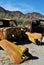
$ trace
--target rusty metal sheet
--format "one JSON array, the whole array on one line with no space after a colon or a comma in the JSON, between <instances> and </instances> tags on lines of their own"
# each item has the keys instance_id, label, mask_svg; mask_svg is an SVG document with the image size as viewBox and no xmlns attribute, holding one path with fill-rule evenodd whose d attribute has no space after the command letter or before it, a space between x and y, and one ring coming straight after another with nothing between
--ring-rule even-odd
<instances>
[{"instance_id":1,"label":"rusty metal sheet","mask_svg":"<svg viewBox=\"0 0 44 65\"><path fill-rule=\"evenodd\" d=\"M1 40L0 42L0 46L8 53L10 57L15 63L19 64L20 63L28 58L30 58L23 52L26 52L27 48L25 46L21 47L18 46L6 40Z\"/></svg>"},{"instance_id":2,"label":"rusty metal sheet","mask_svg":"<svg viewBox=\"0 0 44 65\"><path fill-rule=\"evenodd\" d=\"M27 35L29 40L36 44L36 40L37 40L41 43L43 35L42 37L42 34L38 33L34 33L26 32L26 36Z\"/></svg>"}]
</instances>

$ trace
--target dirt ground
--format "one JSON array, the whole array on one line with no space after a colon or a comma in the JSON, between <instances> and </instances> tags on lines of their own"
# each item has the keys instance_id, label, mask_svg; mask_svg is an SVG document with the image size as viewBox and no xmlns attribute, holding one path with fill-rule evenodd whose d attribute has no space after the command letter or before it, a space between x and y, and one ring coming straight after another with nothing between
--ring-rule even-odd
<instances>
[{"instance_id":1,"label":"dirt ground","mask_svg":"<svg viewBox=\"0 0 44 65\"><path fill-rule=\"evenodd\" d=\"M39 46L32 43L26 44L28 43L25 44L29 50L29 53L31 53L33 57L33 58L27 60L20 64L16 64L11 60L9 55L7 54L8 53L3 50L0 50L0 65L44 65L44 42L42 46ZM44 37L42 41L43 43L44 41ZM25 42L24 41L24 43L25 43Z\"/></svg>"},{"instance_id":2,"label":"dirt ground","mask_svg":"<svg viewBox=\"0 0 44 65\"><path fill-rule=\"evenodd\" d=\"M32 43L30 44L25 44L29 50L30 54L31 53L33 57L32 59L29 59L18 65L43 65L44 65L44 44L41 46L36 45ZM18 64L16 64L11 60L9 55L3 50L0 50L0 65L16 65ZM43 43L44 41L44 37L42 41Z\"/></svg>"}]
</instances>

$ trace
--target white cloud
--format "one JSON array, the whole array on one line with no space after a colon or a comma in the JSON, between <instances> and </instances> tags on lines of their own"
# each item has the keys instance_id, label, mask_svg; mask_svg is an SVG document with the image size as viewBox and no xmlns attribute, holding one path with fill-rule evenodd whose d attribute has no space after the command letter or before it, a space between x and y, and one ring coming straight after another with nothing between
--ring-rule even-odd
<instances>
[{"instance_id":1,"label":"white cloud","mask_svg":"<svg viewBox=\"0 0 44 65\"><path fill-rule=\"evenodd\" d=\"M20 8L18 9L25 13L29 12L33 12L34 11L34 7L30 6L29 4L23 3L19 3L16 5L20 6L15 8Z\"/></svg>"},{"instance_id":2,"label":"white cloud","mask_svg":"<svg viewBox=\"0 0 44 65\"><path fill-rule=\"evenodd\" d=\"M2 4L2 8L3 7L7 10L14 11L18 10L24 13L31 12L35 11L33 10L35 9L31 6L27 4L23 3L24 4L20 3L15 4L17 3L13 4L12 4L8 2L3 6Z\"/></svg>"}]
</instances>

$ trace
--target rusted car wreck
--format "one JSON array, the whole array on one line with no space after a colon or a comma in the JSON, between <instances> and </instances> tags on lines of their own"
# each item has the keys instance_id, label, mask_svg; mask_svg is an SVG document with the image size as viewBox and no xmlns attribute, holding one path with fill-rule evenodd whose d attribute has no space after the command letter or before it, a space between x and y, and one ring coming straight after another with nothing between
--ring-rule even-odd
<instances>
[{"instance_id":1,"label":"rusted car wreck","mask_svg":"<svg viewBox=\"0 0 44 65\"><path fill-rule=\"evenodd\" d=\"M24 46L18 46L19 45L13 44L13 43L7 40L16 39L18 40L18 39L24 39L22 38L23 37L22 35L24 35L24 36L27 35L28 39L32 42L39 45L41 45L41 41L44 34L44 24L42 29L42 25L39 25L39 23L38 22L35 23L35 22L34 23L32 21L30 25L30 31L25 31L25 32L21 30L21 27L19 27L17 26L17 22L14 20L13 19L0 19L0 47L2 47L10 55L11 58L15 63L19 64L19 63L23 62L25 60L32 57L33 56L28 52L28 48ZM24 32L24 34L22 32ZM9 49L10 51L8 51ZM41 33L42 30L42 33ZM24 35L24 34L26 34Z\"/></svg>"},{"instance_id":2,"label":"rusted car wreck","mask_svg":"<svg viewBox=\"0 0 44 65\"><path fill-rule=\"evenodd\" d=\"M9 41L8 40L12 39L13 41L13 38L18 39L20 38L20 40L22 36L21 35L21 27L19 27L17 26L17 22L15 20L7 19L0 19L0 47L4 49L9 55L10 57L14 62L18 64L31 57L31 54L29 53L28 52L28 48L24 46L17 46L16 44ZM28 55L26 54L28 53Z\"/></svg>"},{"instance_id":3,"label":"rusted car wreck","mask_svg":"<svg viewBox=\"0 0 44 65\"><path fill-rule=\"evenodd\" d=\"M39 45L43 44L41 42L44 35L44 20L42 20L38 19L40 20L35 20L31 21L30 26L29 32L26 32L27 35L29 40L34 43L38 45Z\"/></svg>"}]
</instances>

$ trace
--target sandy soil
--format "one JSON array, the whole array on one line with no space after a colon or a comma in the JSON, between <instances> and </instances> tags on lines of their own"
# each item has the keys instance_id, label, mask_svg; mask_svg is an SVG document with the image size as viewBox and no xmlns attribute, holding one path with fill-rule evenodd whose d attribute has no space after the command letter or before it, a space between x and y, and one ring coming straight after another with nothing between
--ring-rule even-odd
<instances>
[{"instance_id":1,"label":"sandy soil","mask_svg":"<svg viewBox=\"0 0 44 65\"><path fill-rule=\"evenodd\" d=\"M32 43L30 44L25 44L28 48L30 53L32 54L33 58L25 61L22 63L18 65L44 65L44 43L42 46L38 46ZM14 64L14 63L10 58L10 57L5 51L1 50L0 51L0 65L16 65L18 64ZM42 41L43 43L44 41L44 37Z\"/></svg>"}]
</instances>

